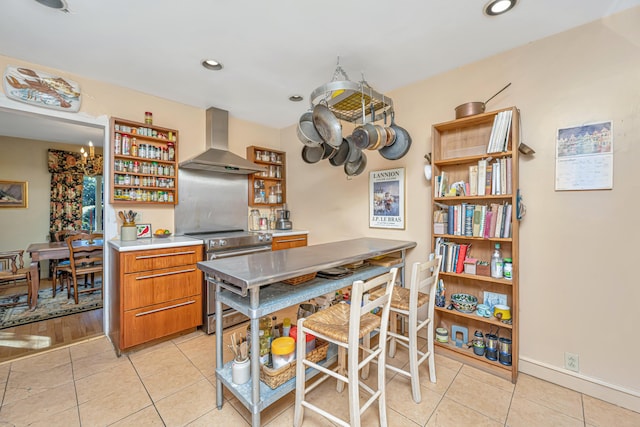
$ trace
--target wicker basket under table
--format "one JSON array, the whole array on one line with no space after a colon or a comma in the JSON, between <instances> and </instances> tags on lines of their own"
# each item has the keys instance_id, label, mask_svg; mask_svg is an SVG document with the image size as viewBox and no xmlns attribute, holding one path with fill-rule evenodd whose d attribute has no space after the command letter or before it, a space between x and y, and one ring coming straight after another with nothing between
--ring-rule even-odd
<instances>
[{"instance_id":1,"label":"wicker basket under table","mask_svg":"<svg viewBox=\"0 0 640 427\"><path fill-rule=\"evenodd\" d=\"M273 369L263 365L261 366L260 375L261 381L268 385L271 389L275 389L296 375L296 362L295 360L277 369ZM316 363L326 358L329 343L316 338L316 348L307 354L306 359Z\"/></svg>"}]
</instances>

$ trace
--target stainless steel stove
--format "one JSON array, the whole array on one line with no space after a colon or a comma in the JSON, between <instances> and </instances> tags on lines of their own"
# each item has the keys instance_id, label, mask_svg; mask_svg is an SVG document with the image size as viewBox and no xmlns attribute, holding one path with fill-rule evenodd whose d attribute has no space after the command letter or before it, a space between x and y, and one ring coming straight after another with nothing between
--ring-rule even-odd
<instances>
[{"instance_id":1,"label":"stainless steel stove","mask_svg":"<svg viewBox=\"0 0 640 427\"><path fill-rule=\"evenodd\" d=\"M189 232L183 234L186 236L202 239L205 245L206 260L217 259L259 252L270 251L272 243L272 237L270 233L262 233L246 232L241 229L230 229L226 230Z\"/></svg>"},{"instance_id":2,"label":"stainless steel stove","mask_svg":"<svg viewBox=\"0 0 640 427\"><path fill-rule=\"evenodd\" d=\"M206 260L211 260L268 251L272 250L272 235L268 233L258 233L246 232L241 229L227 229L183 233L187 236L204 240ZM205 280L204 287L205 296L203 302L203 328L208 334L215 333L215 285ZM248 318L230 307L223 305L223 329L247 321Z\"/></svg>"}]
</instances>

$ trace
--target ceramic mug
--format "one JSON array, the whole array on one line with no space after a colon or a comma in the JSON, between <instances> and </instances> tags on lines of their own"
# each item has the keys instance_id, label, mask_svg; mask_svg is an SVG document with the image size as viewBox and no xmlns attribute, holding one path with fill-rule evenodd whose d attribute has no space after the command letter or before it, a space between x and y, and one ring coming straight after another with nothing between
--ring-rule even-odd
<instances>
[{"instance_id":1,"label":"ceramic mug","mask_svg":"<svg viewBox=\"0 0 640 427\"><path fill-rule=\"evenodd\" d=\"M511 319L511 316L510 307L506 305L496 304L494 307L493 311L493 315L500 320L506 321Z\"/></svg>"},{"instance_id":2,"label":"ceramic mug","mask_svg":"<svg viewBox=\"0 0 640 427\"><path fill-rule=\"evenodd\" d=\"M478 315L483 317L488 318L491 316L491 310L489 306L484 304L479 304L477 307L477 313Z\"/></svg>"}]
</instances>

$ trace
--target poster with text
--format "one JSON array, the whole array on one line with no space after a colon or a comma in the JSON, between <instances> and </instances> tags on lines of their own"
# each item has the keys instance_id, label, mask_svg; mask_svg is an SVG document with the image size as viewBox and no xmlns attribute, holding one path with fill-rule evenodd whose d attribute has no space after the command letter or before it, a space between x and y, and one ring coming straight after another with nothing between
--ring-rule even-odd
<instances>
[{"instance_id":1,"label":"poster with text","mask_svg":"<svg viewBox=\"0 0 640 427\"><path fill-rule=\"evenodd\" d=\"M374 171L370 172L370 190L369 226L372 228L380 228L401 229L405 229L405 177L404 168L393 169Z\"/></svg>"}]
</instances>

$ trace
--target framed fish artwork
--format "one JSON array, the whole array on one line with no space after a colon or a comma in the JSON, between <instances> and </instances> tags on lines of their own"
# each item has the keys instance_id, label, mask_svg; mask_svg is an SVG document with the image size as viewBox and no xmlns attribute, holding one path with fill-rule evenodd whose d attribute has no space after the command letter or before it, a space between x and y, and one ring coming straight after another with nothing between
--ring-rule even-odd
<instances>
[{"instance_id":1,"label":"framed fish artwork","mask_svg":"<svg viewBox=\"0 0 640 427\"><path fill-rule=\"evenodd\" d=\"M29 104L48 108L70 112L78 112L81 104L81 94L79 84L71 80L28 68L7 66L3 78L3 86L5 94L8 98Z\"/></svg>"}]
</instances>

